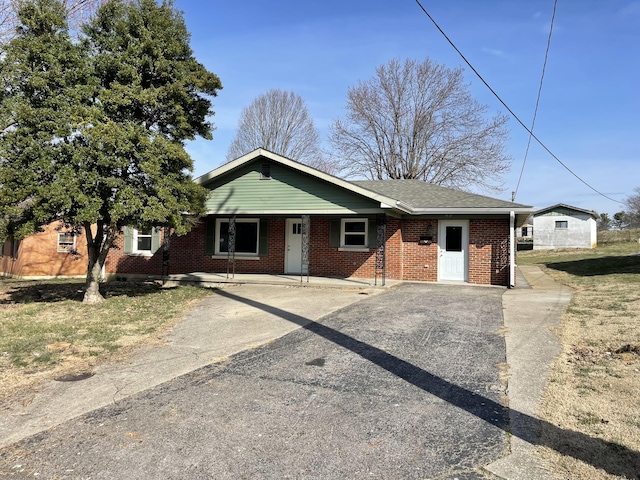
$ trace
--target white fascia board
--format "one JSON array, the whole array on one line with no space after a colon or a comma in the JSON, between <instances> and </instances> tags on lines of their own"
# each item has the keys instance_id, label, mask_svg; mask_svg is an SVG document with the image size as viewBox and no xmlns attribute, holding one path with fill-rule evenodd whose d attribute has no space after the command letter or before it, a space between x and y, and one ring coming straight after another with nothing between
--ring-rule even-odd
<instances>
[{"instance_id":1,"label":"white fascia board","mask_svg":"<svg viewBox=\"0 0 640 480\"><path fill-rule=\"evenodd\" d=\"M201 185L205 183L214 178L233 170L248 161L258 156L260 151L263 149L257 149L245 155L225 164L198 177L194 179L194 182Z\"/></svg>"},{"instance_id":2,"label":"white fascia board","mask_svg":"<svg viewBox=\"0 0 640 480\"><path fill-rule=\"evenodd\" d=\"M418 208L412 209L410 213L414 215L425 215L429 214L438 215L454 214L455 215L474 215L499 214L510 215L510 211L518 214L530 214L535 210L532 208L520 208L518 209L501 207L485 208L474 208L470 207L456 208L450 208L444 207L442 208Z\"/></svg>"}]
</instances>

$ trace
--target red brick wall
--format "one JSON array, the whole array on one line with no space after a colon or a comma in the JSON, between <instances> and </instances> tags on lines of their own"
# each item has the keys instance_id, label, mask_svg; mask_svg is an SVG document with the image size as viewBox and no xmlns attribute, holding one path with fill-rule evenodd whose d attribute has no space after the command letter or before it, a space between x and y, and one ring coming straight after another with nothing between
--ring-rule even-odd
<instances>
[{"instance_id":1,"label":"red brick wall","mask_svg":"<svg viewBox=\"0 0 640 480\"><path fill-rule=\"evenodd\" d=\"M310 275L344 277L373 278L375 274L375 260L376 252L375 248L369 248L366 252L342 251L338 248L330 247L330 220L321 218L311 218L310 260ZM403 270L402 253L403 248L400 229L401 221L396 219L387 219L386 236L386 251L385 274L388 279L401 279Z\"/></svg>"},{"instance_id":2,"label":"red brick wall","mask_svg":"<svg viewBox=\"0 0 640 480\"><path fill-rule=\"evenodd\" d=\"M402 221L398 219L388 218L386 230L387 232L386 255L386 277L390 279L403 279L404 271L403 253L404 249L402 238Z\"/></svg>"},{"instance_id":3,"label":"red brick wall","mask_svg":"<svg viewBox=\"0 0 640 480\"><path fill-rule=\"evenodd\" d=\"M171 234L169 241L169 274L177 274L197 272L221 273L227 271L228 262L226 258L215 258L209 255L205 255L205 224L202 220L188 234L181 236ZM240 256L235 256L235 273L261 273L280 274L284 272L285 218L274 218L269 220L268 241L268 255L260 258L260 260L244 259ZM107 271L113 273L160 276L162 272L162 248L152 256L131 254L125 254L122 249L122 238L115 241L118 248L111 251L107 263ZM161 235L161 245L163 239Z\"/></svg>"},{"instance_id":4,"label":"red brick wall","mask_svg":"<svg viewBox=\"0 0 640 480\"><path fill-rule=\"evenodd\" d=\"M498 285L509 286L509 218L503 219L471 219L469 223L469 283Z\"/></svg>"},{"instance_id":5,"label":"red brick wall","mask_svg":"<svg viewBox=\"0 0 640 480\"><path fill-rule=\"evenodd\" d=\"M125 254L123 248L123 237L121 234L114 242L115 246L109 252L105 266L105 272L108 274L121 273L125 274L144 275L154 277L160 277L162 274L162 249L152 255L138 254ZM161 243L163 237L161 232Z\"/></svg>"},{"instance_id":6,"label":"red brick wall","mask_svg":"<svg viewBox=\"0 0 640 480\"><path fill-rule=\"evenodd\" d=\"M375 249L371 248L365 252L341 251L337 248L330 246L330 219L312 217L310 231L310 264L309 271L310 275L324 276L345 277L373 278L375 265Z\"/></svg>"},{"instance_id":7,"label":"red brick wall","mask_svg":"<svg viewBox=\"0 0 640 480\"><path fill-rule=\"evenodd\" d=\"M402 279L408 281L430 281L435 282L438 278L438 246L437 242L438 220L412 219L402 221L402 233L401 237L402 245L402 249L398 253L404 260L404 266ZM420 237L428 236L432 236L432 243L429 245L423 245L419 244Z\"/></svg>"},{"instance_id":8,"label":"red brick wall","mask_svg":"<svg viewBox=\"0 0 640 480\"><path fill-rule=\"evenodd\" d=\"M386 278L410 281L438 281L438 221L426 219L401 220L389 218L387 224ZM509 265L508 247L509 233L509 219L470 219L469 224L469 283L508 285ZM309 275L318 276L373 278L375 263L375 249L371 248L364 252L344 251L330 247L330 218L311 217L310 260ZM173 234L170 239L170 264L169 273L212 272L221 273L227 271L227 258L213 258L204 254L204 222L200 222L189 234L179 237ZM256 273L283 274L285 258L285 218L271 218L269 222L269 244L268 255L257 260L245 260L236 256L235 273ZM150 257L123 254L119 240L120 248L111 252L107 264L107 272L146 275L162 275L162 250ZM420 237L432 236L432 242L429 246L419 244Z\"/></svg>"}]
</instances>

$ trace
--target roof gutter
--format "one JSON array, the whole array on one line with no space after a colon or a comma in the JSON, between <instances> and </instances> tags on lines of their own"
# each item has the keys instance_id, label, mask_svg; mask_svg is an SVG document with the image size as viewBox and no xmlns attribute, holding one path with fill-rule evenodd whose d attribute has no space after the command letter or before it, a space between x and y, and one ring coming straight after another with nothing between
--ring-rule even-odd
<instances>
[{"instance_id":1,"label":"roof gutter","mask_svg":"<svg viewBox=\"0 0 640 480\"><path fill-rule=\"evenodd\" d=\"M453 214L457 215L498 214L530 214L534 211L533 208L524 207L516 210L503 207L489 207L485 208L473 207L448 207L426 208L413 208L406 206L410 209L407 213L418 214L429 214L440 215Z\"/></svg>"},{"instance_id":2,"label":"roof gutter","mask_svg":"<svg viewBox=\"0 0 640 480\"><path fill-rule=\"evenodd\" d=\"M509 287L513 289L516 285L515 272L515 211L510 211L510 227L509 250L510 259L509 264Z\"/></svg>"}]
</instances>

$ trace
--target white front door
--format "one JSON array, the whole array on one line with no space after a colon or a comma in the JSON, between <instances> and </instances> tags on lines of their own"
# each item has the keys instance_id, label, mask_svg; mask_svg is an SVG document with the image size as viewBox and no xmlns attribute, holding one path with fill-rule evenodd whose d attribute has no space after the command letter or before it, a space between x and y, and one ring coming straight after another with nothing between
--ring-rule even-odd
<instances>
[{"instance_id":1,"label":"white front door","mask_svg":"<svg viewBox=\"0 0 640 480\"><path fill-rule=\"evenodd\" d=\"M285 263L285 273L294 274L301 274L302 270L302 220L293 218L295 219L286 219L286 233L285 240L286 244Z\"/></svg>"},{"instance_id":2,"label":"white front door","mask_svg":"<svg viewBox=\"0 0 640 480\"><path fill-rule=\"evenodd\" d=\"M439 251L440 255L439 260L439 280L450 281L467 281L468 259L468 250L469 246L468 237L468 220L453 221L448 220L439 222Z\"/></svg>"}]
</instances>

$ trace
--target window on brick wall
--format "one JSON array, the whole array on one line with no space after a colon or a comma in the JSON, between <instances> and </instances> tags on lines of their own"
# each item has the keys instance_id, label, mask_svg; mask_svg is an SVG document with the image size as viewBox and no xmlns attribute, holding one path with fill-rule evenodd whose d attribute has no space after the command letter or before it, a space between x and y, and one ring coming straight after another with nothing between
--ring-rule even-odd
<instances>
[{"instance_id":1,"label":"window on brick wall","mask_svg":"<svg viewBox=\"0 0 640 480\"><path fill-rule=\"evenodd\" d=\"M255 256L259 255L259 243L260 223L259 219L236 219L235 225L236 229L235 244L235 251L236 255ZM215 246L215 255L226 255L229 251L229 219L216 219Z\"/></svg>"},{"instance_id":2,"label":"window on brick wall","mask_svg":"<svg viewBox=\"0 0 640 480\"><path fill-rule=\"evenodd\" d=\"M377 231L375 219L359 218L344 218L340 219L334 219L330 221L330 247L348 250L366 250L370 248L375 248L377 241Z\"/></svg>"},{"instance_id":3,"label":"window on brick wall","mask_svg":"<svg viewBox=\"0 0 640 480\"><path fill-rule=\"evenodd\" d=\"M558 229L567 229L568 227L568 221L564 220L566 221L555 221L555 228Z\"/></svg>"},{"instance_id":4,"label":"window on brick wall","mask_svg":"<svg viewBox=\"0 0 640 480\"><path fill-rule=\"evenodd\" d=\"M124 227L124 254L142 255L145 256L152 255L158 251L160 247L160 237L161 229L157 227L147 228L142 228Z\"/></svg>"},{"instance_id":5,"label":"window on brick wall","mask_svg":"<svg viewBox=\"0 0 640 480\"><path fill-rule=\"evenodd\" d=\"M341 224L341 235L340 246L346 248L363 248L367 247L368 229L368 219L357 218L359 219L342 219Z\"/></svg>"},{"instance_id":6,"label":"window on brick wall","mask_svg":"<svg viewBox=\"0 0 640 480\"><path fill-rule=\"evenodd\" d=\"M71 232L60 232L58 234L57 251L65 253L74 251L76 243L76 236Z\"/></svg>"},{"instance_id":7,"label":"window on brick wall","mask_svg":"<svg viewBox=\"0 0 640 480\"><path fill-rule=\"evenodd\" d=\"M134 229L133 234L133 253L151 253L152 247L152 227L147 229Z\"/></svg>"}]
</instances>

